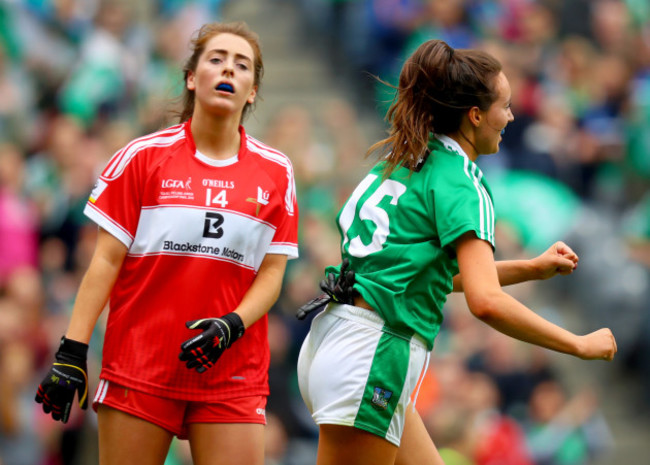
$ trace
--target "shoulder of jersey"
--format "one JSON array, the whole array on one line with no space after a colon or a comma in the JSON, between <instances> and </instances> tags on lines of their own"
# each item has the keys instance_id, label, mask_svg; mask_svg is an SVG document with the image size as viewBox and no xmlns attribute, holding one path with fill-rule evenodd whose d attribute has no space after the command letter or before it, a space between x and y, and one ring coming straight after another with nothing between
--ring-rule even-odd
<instances>
[{"instance_id":1,"label":"shoulder of jersey","mask_svg":"<svg viewBox=\"0 0 650 465\"><path fill-rule=\"evenodd\" d=\"M120 176L128 165L140 154L149 149L166 149L186 139L186 132L183 124L179 124L135 139L113 155L102 174L102 178L106 180L111 180ZM154 150L154 153L165 154L164 150Z\"/></svg>"},{"instance_id":2,"label":"shoulder of jersey","mask_svg":"<svg viewBox=\"0 0 650 465\"><path fill-rule=\"evenodd\" d=\"M284 198L285 206L290 216L295 215L296 191L293 167L289 158L281 152L267 145L246 134L246 147L250 154L249 156L255 157L256 161L263 167L264 171L269 173L279 189L284 190Z\"/></svg>"},{"instance_id":3,"label":"shoulder of jersey","mask_svg":"<svg viewBox=\"0 0 650 465\"><path fill-rule=\"evenodd\" d=\"M248 135L246 135L246 149L250 152L262 163L267 163L281 167L291 172L293 172L292 164L289 158L283 153L271 147Z\"/></svg>"}]
</instances>

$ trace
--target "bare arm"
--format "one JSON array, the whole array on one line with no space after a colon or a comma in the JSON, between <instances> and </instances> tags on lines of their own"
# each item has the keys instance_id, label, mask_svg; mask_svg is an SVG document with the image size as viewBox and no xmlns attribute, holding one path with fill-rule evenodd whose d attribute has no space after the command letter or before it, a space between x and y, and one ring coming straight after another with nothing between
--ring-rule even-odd
<instances>
[{"instance_id":1,"label":"bare arm","mask_svg":"<svg viewBox=\"0 0 650 465\"><path fill-rule=\"evenodd\" d=\"M471 312L478 318L502 333L517 339L560 352L569 354L585 359L597 359L612 360L617 349L614 337L609 329L604 328L583 336L576 335L546 320L532 311L502 290L491 247L487 242L470 236L464 236L457 242L457 253L461 279L467 302Z\"/></svg>"},{"instance_id":2,"label":"bare arm","mask_svg":"<svg viewBox=\"0 0 650 465\"><path fill-rule=\"evenodd\" d=\"M499 282L501 286L506 286L532 280L545 280L557 275L567 275L572 273L576 269L579 259L573 250L563 242L559 241L554 244L539 256L529 260L520 260L500 261L496 262L496 266ZM453 292L463 292L462 280L459 272L453 279Z\"/></svg>"},{"instance_id":3,"label":"bare arm","mask_svg":"<svg viewBox=\"0 0 650 465\"><path fill-rule=\"evenodd\" d=\"M240 317L246 328L247 328L267 313L279 297L287 261L287 256L279 254L267 254L265 257L251 286L244 296L241 302L235 311Z\"/></svg>"},{"instance_id":4,"label":"bare arm","mask_svg":"<svg viewBox=\"0 0 650 465\"><path fill-rule=\"evenodd\" d=\"M127 252L126 246L116 238L100 227L98 234L96 247L88 269L85 274L78 290L67 332L65 337L87 344L90 340L93 330L102 311L108 301L111 291L116 280Z\"/></svg>"}]
</instances>

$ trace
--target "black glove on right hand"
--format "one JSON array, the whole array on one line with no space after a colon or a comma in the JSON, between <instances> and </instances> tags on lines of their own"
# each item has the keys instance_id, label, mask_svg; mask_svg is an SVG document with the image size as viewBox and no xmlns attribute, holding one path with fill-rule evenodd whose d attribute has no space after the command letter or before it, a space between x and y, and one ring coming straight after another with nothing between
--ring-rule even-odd
<instances>
[{"instance_id":1,"label":"black glove on right hand","mask_svg":"<svg viewBox=\"0 0 650 465\"><path fill-rule=\"evenodd\" d=\"M88 405L87 357L88 345L74 340L62 337L59 349L55 355L55 362L40 384L35 397L35 402L43 404L43 411L51 414L53 419L67 423L74 400L75 390L78 394L79 402L82 409L87 409Z\"/></svg>"},{"instance_id":2,"label":"black glove on right hand","mask_svg":"<svg viewBox=\"0 0 650 465\"><path fill-rule=\"evenodd\" d=\"M185 322L188 329L199 329L204 331L202 333L184 342L181 346L180 360L186 363L187 369L195 369L199 373L203 373L209 368L213 366L225 350L244 334L245 330L244 324L238 314L231 312L219 318L209 318Z\"/></svg>"}]
</instances>

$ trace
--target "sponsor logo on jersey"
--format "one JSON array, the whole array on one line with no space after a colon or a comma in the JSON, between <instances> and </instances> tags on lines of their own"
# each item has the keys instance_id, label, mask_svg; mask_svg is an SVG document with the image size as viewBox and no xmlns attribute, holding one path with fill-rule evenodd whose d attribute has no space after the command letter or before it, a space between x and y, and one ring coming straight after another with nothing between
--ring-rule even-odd
<instances>
[{"instance_id":1,"label":"sponsor logo on jersey","mask_svg":"<svg viewBox=\"0 0 650 465\"><path fill-rule=\"evenodd\" d=\"M222 237L224 232L222 226L224 222L224 218L221 214L213 212L206 212L204 223L203 237L212 238L218 239Z\"/></svg>"},{"instance_id":2,"label":"sponsor logo on jersey","mask_svg":"<svg viewBox=\"0 0 650 465\"><path fill-rule=\"evenodd\" d=\"M174 189L191 190L191 182L192 180L190 176L186 181L173 179L168 179L162 180L162 188L165 189L170 189L168 188Z\"/></svg>"},{"instance_id":3,"label":"sponsor logo on jersey","mask_svg":"<svg viewBox=\"0 0 650 465\"><path fill-rule=\"evenodd\" d=\"M386 409L391 398L393 393L380 387L374 387L373 397L371 401L374 406L378 409L384 410Z\"/></svg>"},{"instance_id":4,"label":"sponsor logo on jersey","mask_svg":"<svg viewBox=\"0 0 650 465\"><path fill-rule=\"evenodd\" d=\"M171 179L163 179L161 182L161 191L159 197L160 200L166 200L174 198L179 199L185 199L190 200L194 198L194 194L191 187L192 179L190 176L187 180Z\"/></svg>"},{"instance_id":5,"label":"sponsor logo on jersey","mask_svg":"<svg viewBox=\"0 0 650 465\"><path fill-rule=\"evenodd\" d=\"M104 191L108 184L104 181L100 179L98 179L94 186L89 198L89 202L95 203L96 201Z\"/></svg>"},{"instance_id":6,"label":"sponsor logo on jersey","mask_svg":"<svg viewBox=\"0 0 650 465\"><path fill-rule=\"evenodd\" d=\"M257 191L257 198L247 198L246 201L256 204L256 216L258 216L262 205L268 205L269 201L270 195L269 191L264 190L258 186Z\"/></svg>"},{"instance_id":7,"label":"sponsor logo on jersey","mask_svg":"<svg viewBox=\"0 0 650 465\"><path fill-rule=\"evenodd\" d=\"M170 240L165 240L163 243L163 251L186 253L193 253L218 257L232 260L243 263L245 258L243 254L233 249L226 247L221 248L221 247L210 246L199 243L183 242L178 242Z\"/></svg>"},{"instance_id":8,"label":"sponsor logo on jersey","mask_svg":"<svg viewBox=\"0 0 650 465\"><path fill-rule=\"evenodd\" d=\"M226 189L234 189L235 185L234 181L230 180L207 179L203 179L202 184L204 187L208 187Z\"/></svg>"}]
</instances>

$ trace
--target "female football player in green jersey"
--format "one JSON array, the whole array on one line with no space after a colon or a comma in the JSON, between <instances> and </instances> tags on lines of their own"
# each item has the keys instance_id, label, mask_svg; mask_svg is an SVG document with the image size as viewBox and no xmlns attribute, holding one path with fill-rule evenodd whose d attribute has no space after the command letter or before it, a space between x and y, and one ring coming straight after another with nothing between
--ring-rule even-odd
<instances>
[{"instance_id":1,"label":"female football player in green jersey","mask_svg":"<svg viewBox=\"0 0 650 465\"><path fill-rule=\"evenodd\" d=\"M542 318L502 290L503 285L573 273L579 258L565 243L557 242L541 255L531 260L494 262L494 211L491 191L476 161L479 155L497 153L503 129L514 119L510 107L511 89L498 60L479 50L455 50L438 39L422 44L405 62L400 75L397 98L386 116L391 124L390 136L371 147L369 152L380 150L383 157L356 188L337 216L344 265L327 269L335 301L314 319L297 363L301 393L320 431L317 465L360 464L439 465L444 464L416 410L409 403L428 358L443 318L441 310L450 291L464 292L470 311L479 319L503 333L523 341L585 359L612 360L617 349L611 330L605 328L580 337ZM344 290L350 272L354 272L354 293Z\"/></svg>"}]
</instances>

